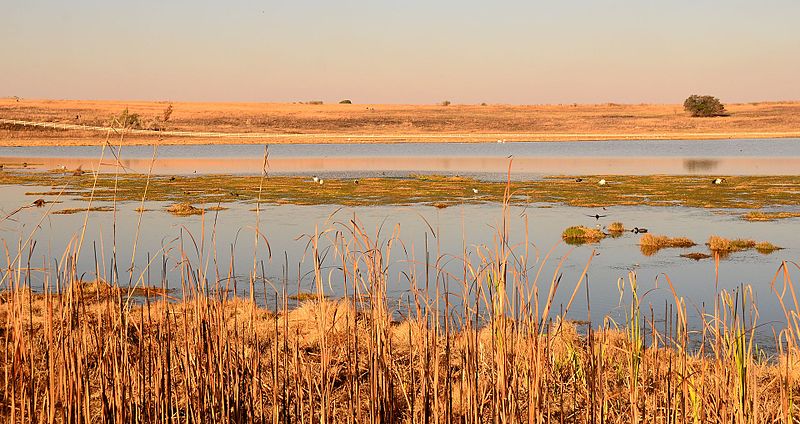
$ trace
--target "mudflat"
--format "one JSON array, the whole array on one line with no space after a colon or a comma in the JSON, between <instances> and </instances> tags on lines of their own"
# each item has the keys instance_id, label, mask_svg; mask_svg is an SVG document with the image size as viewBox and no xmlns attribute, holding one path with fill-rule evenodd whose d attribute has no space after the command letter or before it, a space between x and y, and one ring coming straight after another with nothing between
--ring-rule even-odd
<instances>
[{"instance_id":1,"label":"mudflat","mask_svg":"<svg viewBox=\"0 0 800 424\"><path fill-rule=\"evenodd\" d=\"M41 123L63 124L69 127L57 128L0 121L0 146L48 145L97 145L111 139L115 143L131 144L314 143L441 142L552 141L627 139L695 139L800 137L800 102L767 102L725 105L730 116L707 118L692 118L679 104L668 104L470 105L319 104L303 103L222 103L139 101L37 100L5 98L0 100L0 119ZM138 118L138 131L110 131L109 127L120 127L114 120L126 110ZM171 104L172 112L165 121L165 112Z\"/></svg>"}]
</instances>

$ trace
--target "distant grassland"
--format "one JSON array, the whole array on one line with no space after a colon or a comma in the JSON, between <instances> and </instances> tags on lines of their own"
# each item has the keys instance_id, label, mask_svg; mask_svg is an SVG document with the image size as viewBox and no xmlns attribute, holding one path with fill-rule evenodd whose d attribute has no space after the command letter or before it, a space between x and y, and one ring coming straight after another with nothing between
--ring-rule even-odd
<instances>
[{"instance_id":1,"label":"distant grassland","mask_svg":"<svg viewBox=\"0 0 800 424\"><path fill-rule=\"evenodd\" d=\"M28 194L50 201L60 194L64 198L92 199L100 201L141 201L147 186L146 200L194 204L211 204L235 202L254 202L260 199L262 203L310 205L331 204L354 206L424 204L441 208L464 203L502 202L506 183L454 176L416 175L400 178L325 179L324 184L314 183L309 177L281 176L264 177L261 192L262 176L205 175L187 176L150 176L135 174L114 175L110 173L100 174L96 178L90 173L76 175L69 171L31 172L7 170L0 173L0 184L50 187L49 191L31 190ZM630 206L643 205L756 210L774 206L795 206L800 204L800 176L770 176L726 177L723 184L713 185L709 176L584 176L577 182L578 177L560 176L528 181L511 181L511 204L549 203L583 207ZM787 214L770 218L789 218L796 215ZM601 187L596 182L602 178L608 182Z\"/></svg>"},{"instance_id":2,"label":"distant grassland","mask_svg":"<svg viewBox=\"0 0 800 424\"><path fill-rule=\"evenodd\" d=\"M0 118L41 122L52 122L93 126L111 125L111 118L126 109L139 116L142 122L158 122L160 128L170 131L261 134L269 136L269 143L336 142L482 142L509 141L633 139L673 138L679 139L794 137L800 137L800 102L772 102L725 105L731 116L710 118L691 118L681 105L626 105L614 104L584 105L392 105L279 103L203 103L120 101L36 100L0 99ZM60 130L0 124L0 145L95 145L103 143L106 134L93 131ZM124 144L264 143L265 138L233 138L164 136L155 132L151 134L125 135ZM165 109L171 104L173 111L166 122L162 122Z\"/></svg>"}]
</instances>

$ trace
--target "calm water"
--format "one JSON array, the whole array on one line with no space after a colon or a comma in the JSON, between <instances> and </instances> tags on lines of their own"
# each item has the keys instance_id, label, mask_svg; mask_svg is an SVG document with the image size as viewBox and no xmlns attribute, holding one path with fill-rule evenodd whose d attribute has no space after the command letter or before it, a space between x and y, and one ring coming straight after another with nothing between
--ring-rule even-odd
<instances>
[{"instance_id":1,"label":"calm water","mask_svg":"<svg viewBox=\"0 0 800 424\"><path fill-rule=\"evenodd\" d=\"M655 174L794 175L800 167L800 139L785 139L733 140L663 140L567 142L450 143L346 144L278 144L269 147L269 172L291 174L295 173L379 175L418 172L455 173L493 178L506 172L510 155L514 158L513 172L519 176L551 174ZM155 173L221 173L258 174L262 171L264 147L259 145L188 145L158 147ZM0 148L0 163L27 163L36 168L50 169L65 166L72 168L97 169L101 153L101 147L75 146L71 147L34 147ZM154 153L153 148L146 146L129 146L116 153L105 152L102 169L109 170L116 154L127 171L145 172L149 169Z\"/></svg>"}]
</instances>

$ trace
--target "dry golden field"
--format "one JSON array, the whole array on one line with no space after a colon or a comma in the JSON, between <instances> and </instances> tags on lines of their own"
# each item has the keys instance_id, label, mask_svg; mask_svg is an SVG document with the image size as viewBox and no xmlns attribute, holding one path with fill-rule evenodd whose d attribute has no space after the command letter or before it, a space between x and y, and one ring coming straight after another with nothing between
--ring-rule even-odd
<instances>
[{"instance_id":1,"label":"dry golden field","mask_svg":"<svg viewBox=\"0 0 800 424\"><path fill-rule=\"evenodd\" d=\"M204 103L136 101L35 100L7 98L0 100L0 119L63 123L101 127L113 125L113 117L125 110L139 115L142 128L160 127L162 131L130 133L124 137L125 144L253 143L321 142L486 141L505 140L509 141L635 139L674 138L686 139L800 137L800 102L770 102L726 105L731 116L710 118L691 118L680 105L627 105L611 104L589 105L402 105L267 103ZM67 130L0 124L0 145L75 145L104 143L108 130ZM169 135L170 131L228 133L227 138L212 134L186 136ZM171 103L173 111L168 121L163 120L164 111Z\"/></svg>"}]
</instances>

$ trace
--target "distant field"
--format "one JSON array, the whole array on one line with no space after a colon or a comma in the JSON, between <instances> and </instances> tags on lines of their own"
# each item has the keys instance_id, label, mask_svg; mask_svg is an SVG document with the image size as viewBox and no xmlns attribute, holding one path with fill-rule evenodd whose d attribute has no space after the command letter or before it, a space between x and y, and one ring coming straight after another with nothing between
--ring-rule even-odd
<instances>
[{"instance_id":1,"label":"distant field","mask_svg":"<svg viewBox=\"0 0 800 424\"><path fill-rule=\"evenodd\" d=\"M415 141L453 142L536 141L554 141L669 138L686 139L800 137L800 102L772 102L726 105L731 116L711 118L692 118L678 105L497 105L414 105L231 103L208 103L116 101L36 100L0 98L0 118L36 122L49 122L100 127L111 126L112 118L126 109L139 115L142 127L160 126L165 132L128 134L123 138L125 144L270 143L402 142ZM100 144L105 140L107 131L44 128L0 123L0 145L83 145ZM170 103L174 110L167 122L163 122L163 112ZM213 134L169 135L170 130Z\"/></svg>"}]
</instances>

